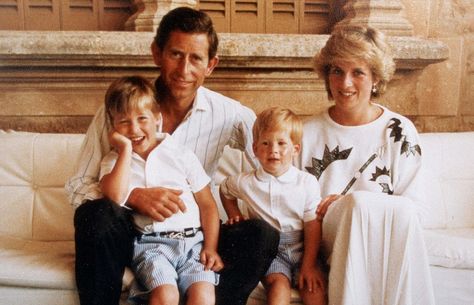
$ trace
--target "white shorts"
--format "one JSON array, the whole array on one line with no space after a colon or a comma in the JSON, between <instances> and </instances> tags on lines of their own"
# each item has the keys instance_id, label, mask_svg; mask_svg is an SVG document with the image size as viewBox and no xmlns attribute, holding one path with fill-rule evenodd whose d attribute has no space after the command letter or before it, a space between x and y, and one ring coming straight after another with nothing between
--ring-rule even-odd
<instances>
[{"instance_id":1,"label":"white shorts","mask_svg":"<svg viewBox=\"0 0 474 305\"><path fill-rule=\"evenodd\" d=\"M135 239L132 267L136 280L130 291L130 301L146 300L150 291L159 286L166 284L174 285L178 287L180 294L184 295L187 290L193 283L200 282L208 282L216 286L219 281L219 275L212 271L205 271L204 266L200 261L200 253L202 248L203 236L202 231L198 231L194 237L181 238L177 239L157 236L149 236L143 235Z\"/></svg>"},{"instance_id":2,"label":"white shorts","mask_svg":"<svg viewBox=\"0 0 474 305\"><path fill-rule=\"evenodd\" d=\"M291 232L280 232L280 241L277 255L271 264L265 275L267 276L273 273L282 273L289 279L292 286L296 288L302 258L304 253L303 235L302 231L295 231Z\"/></svg>"}]
</instances>

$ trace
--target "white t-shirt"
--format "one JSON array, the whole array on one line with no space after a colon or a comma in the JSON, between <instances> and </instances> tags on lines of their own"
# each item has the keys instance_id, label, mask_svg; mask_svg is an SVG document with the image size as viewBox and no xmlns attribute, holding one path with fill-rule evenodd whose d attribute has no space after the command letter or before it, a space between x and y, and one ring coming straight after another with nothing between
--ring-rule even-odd
<instances>
[{"instance_id":1,"label":"white t-shirt","mask_svg":"<svg viewBox=\"0 0 474 305\"><path fill-rule=\"evenodd\" d=\"M172 230L178 230L189 227L200 227L200 218L199 209L194 197L193 193L200 191L210 182L210 178L206 174L201 164L193 152L187 148L177 144L175 140L168 134L158 133L157 138L161 143L151 151L146 161L141 158L137 153L132 153L131 171L129 187L129 192L138 187L164 187L183 190L181 197L187 208L186 212L179 212L162 222L157 222L148 217L138 214L134 214L134 221L137 228L144 233L156 232ZM113 150L106 155L101 163L100 178L111 172L118 158L118 153Z\"/></svg>"},{"instance_id":2,"label":"white t-shirt","mask_svg":"<svg viewBox=\"0 0 474 305\"><path fill-rule=\"evenodd\" d=\"M249 217L262 219L281 232L287 232L303 230L304 223L316 219L316 208L320 201L320 187L315 177L292 166L291 166L286 173L276 177L264 171L261 167L248 173L244 173L226 178L221 184L221 191L223 195L230 199L240 198L247 205Z\"/></svg>"}]
</instances>

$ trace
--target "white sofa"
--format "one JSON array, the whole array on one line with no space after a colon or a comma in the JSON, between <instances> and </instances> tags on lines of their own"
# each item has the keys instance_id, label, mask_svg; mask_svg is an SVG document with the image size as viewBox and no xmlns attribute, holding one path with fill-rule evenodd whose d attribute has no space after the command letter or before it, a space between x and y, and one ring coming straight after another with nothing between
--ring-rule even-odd
<instances>
[{"instance_id":1,"label":"white sofa","mask_svg":"<svg viewBox=\"0 0 474 305\"><path fill-rule=\"evenodd\" d=\"M66 200L64 184L73 169L75 159L83 138L83 134L46 134L0 131L0 304L16 305L44 304L53 305L68 305L79 304L74 279L73 209ZM426 240L434 282L437 305L474 305L474 161L474 132L460 133L434 133L421 135L427 177L426 184L428 199L432 207L430 216L426 224ZM242 165L235 152L227 152L221 174L238 168ZM254 291L248 305L265 304L263 291L261 286ZM294 292L292 304L299 304L298 296ZM124 290L130 282L129 276L124 279Z\"/></svg>"}]
</instances>

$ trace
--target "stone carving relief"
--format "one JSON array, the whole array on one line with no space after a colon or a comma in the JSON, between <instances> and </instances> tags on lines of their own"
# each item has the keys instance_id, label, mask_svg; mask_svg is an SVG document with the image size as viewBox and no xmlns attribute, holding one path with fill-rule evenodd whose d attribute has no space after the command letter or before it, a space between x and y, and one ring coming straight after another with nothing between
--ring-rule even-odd
<instances>
[{"instance_id":1,"label":"stone carving relief","mask_svg":"<svg viewBox=\"0 0 474 305\"><path fill-rule=\"evenodd\" d=\"M440 0L438 8L438 18L435 19L438 20L437 29L442 36L453 34L457 34L461 35L467 33L474 33L474 0Z\"/></svg>"}]
</instances>

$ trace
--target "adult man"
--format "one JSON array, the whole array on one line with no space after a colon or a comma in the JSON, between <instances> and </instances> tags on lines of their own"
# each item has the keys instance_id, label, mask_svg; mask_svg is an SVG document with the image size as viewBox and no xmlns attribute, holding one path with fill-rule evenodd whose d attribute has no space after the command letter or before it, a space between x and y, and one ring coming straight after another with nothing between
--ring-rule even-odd
<instances>
[{"instance_id":1,"label":"adult man","mask_svg":"<svg viewBox=\"0 0 474 305\"><path fill-rule=\"evenodd\" d=\"M217 50L218 40L210 18L204 13L188 8L176 8L164 16L151 47L154 61L160 68L160 75L155 84L162 117L162 131L169 133L182 144L195 152L209 176L213 177L217 167L217 163L225 145L244 150L252 161L253 160L251 130L255 116L252 111L235 101L202 87L205 78L209 76L218 63ZM73 205L78 207L75 214L76 244L76 280L82 305L96 304L100 305L117 304L120 296L121 282L124 269L129 263L132 255L134 232L128 210L102 197L96 185L100 160L110 148L107 138L109 127L103 109L99 109L87 132L81 152L76 175L71 178L66 187ZM276 253L278 242L278 233L260 221L246 221L235 227L222 226L219 244L219 252L225 264L216 293L217 304L245 304L249 294L263 274ZM184 212L184 206L179 197L181 191L162 188L136 189L129 194L127 208L161 221L180 210Z\"/></svg>"}]
</instances>

